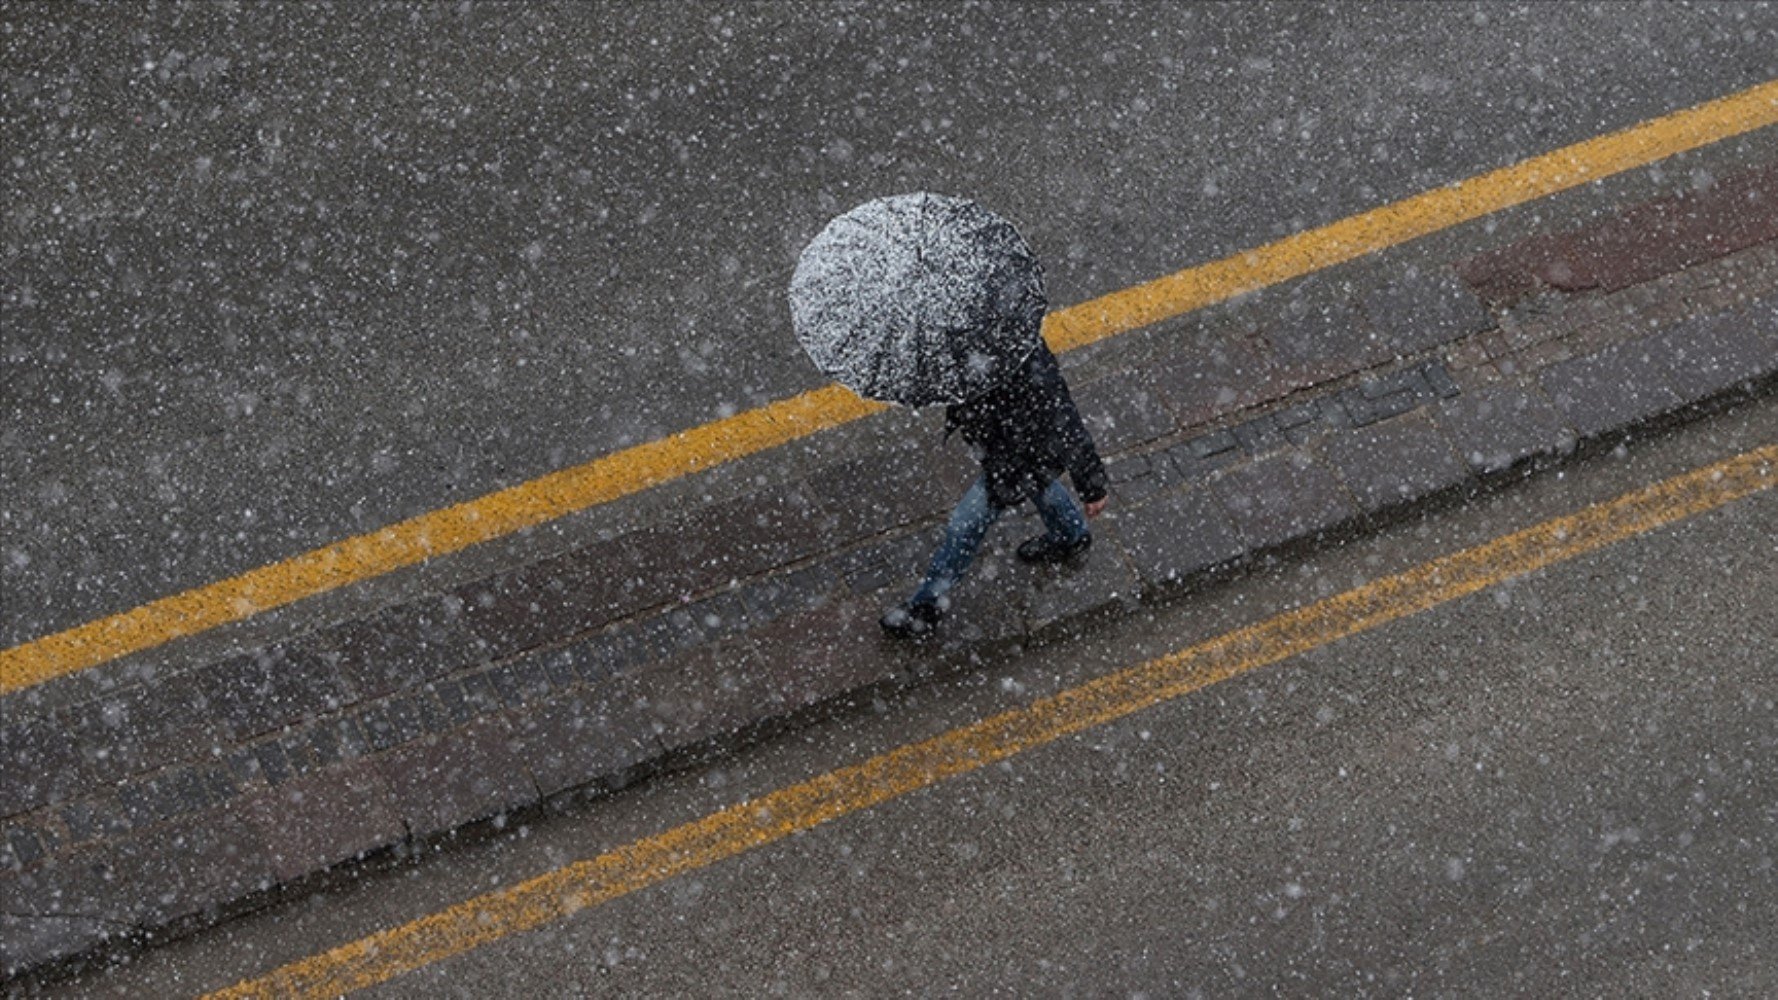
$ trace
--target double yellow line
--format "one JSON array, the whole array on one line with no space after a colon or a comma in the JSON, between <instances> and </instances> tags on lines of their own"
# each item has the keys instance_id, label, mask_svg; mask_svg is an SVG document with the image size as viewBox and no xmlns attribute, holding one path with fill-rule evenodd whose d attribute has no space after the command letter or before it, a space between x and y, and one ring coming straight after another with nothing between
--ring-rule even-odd
<instances>
[{"instance_id":1,"label":"double yellow line","mask_svg":"<svg viewBox=\"0 0 1778 1000\"><path fill-rule=\"evenodd\" d=\"M866 416L883 408L831 385L615 453L471 500L19 645L0 653L0 693L11 692L334 589L488 541ZM1400 243L1497 211L1778 122L1778 80L1772 82L1380 207L1213 262L1187 269L1055 312L1045 322L1045 339L1062 352Z\"/></svg>"},{"instance_id":2,"label":"double yellow line","mask_svg":"<svg viewBox=\"0 0 1778 1000\"><path fill-rule=\"evenodd\" d=\"M1557 518L1430 562L967 726L717 811L698 820L301 960L211 995L212 1000L251 998L329 998L360 989L564 917L1075 733L1114 720L1215 683L1402 618L1778 485L1778 445L1769 445L1567 516Z\"/></svg>"}]
</instances>

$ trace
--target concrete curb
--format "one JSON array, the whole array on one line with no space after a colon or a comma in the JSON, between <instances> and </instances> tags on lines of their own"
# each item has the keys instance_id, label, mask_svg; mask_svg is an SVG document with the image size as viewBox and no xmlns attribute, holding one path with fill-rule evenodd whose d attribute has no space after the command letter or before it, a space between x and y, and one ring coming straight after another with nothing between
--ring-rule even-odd
<instances>
[{"instance_id":1,"label":"concrete curb","mask_svg":"<svg viewBox=\"0 0 1778 1000\"><path fill-rule=\"evenodd\" d=\"M568 796L604 792L912 682L965 668L1016 646L1063 640L1089 622L1203 587L1260 557L1347 536L1548 464L1778 386L1778 241L1668 255L1675 268L1654 276L1617 220L1608 238L1571 234L1561 246L1629 247L1615 267L1607 251L1587 251L1589 291L1557 296L1539 275L1554 266L1548 238L1493 252L1466 267L1500 312L1492 314L1455 274L1404 272L1372 287L1310 286L1295 300L1312 304L1281 323L1208 345L1181 336L1076 389L1109 461L1116 501L1089 556L1076 566L1036 571L990 553L942 629L931 641L901 646L881 638L875 616L910 583L960 485L959 472L910 449L860 453L785 488L708 505L595 545L155 682L67 703L9 698L0 744L8 764L0 790L0 889L11 902L0 921L6 975L176 933L310 887L334 872Z\"/></svg>"}]
</instances>

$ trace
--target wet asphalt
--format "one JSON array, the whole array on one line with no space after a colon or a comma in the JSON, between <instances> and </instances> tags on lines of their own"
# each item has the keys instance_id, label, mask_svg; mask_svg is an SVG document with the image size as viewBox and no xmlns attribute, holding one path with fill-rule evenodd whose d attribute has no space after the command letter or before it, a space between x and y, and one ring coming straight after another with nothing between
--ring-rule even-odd
<instances>
[{"instance_id":1,"label":"wet asphalt","mask_svg":"<svg viewBox=\"0 0 1778 1000\"><path fill-rule=\"evenodd\" d=\"M1770 79L1778 65L1778 7L1768 4L1043 5L699 4L146 5L10 3L0 13L0 125L5 133L0 420L0 644L8 646L818 384L790 337L782 292L801 246L830 216L872 196L922 188L977 197L1020 224L1046 264L1053 301L1070 303ZM1766 134L1642 173L1640 183L1681 187L1773 138Z\"/></svg>"},{"instance_id":2,"label":"wet asphalt","mask_svg":"<svg viewBox=\"0 0 1778 1000\"><path fill-rule=\"evenodd\" d=\"M390 981L363 994L388 998L648 996L1767 996L1778 987L1770 946L1778 930L1778 496L1765 492L1192 694ZM1055 645L851 712L731 757L542 818L204 933L58 990L68 996L189 996L844 765L1430 559L1778 440L1778 400L1769 398L1323 551L1258 567L1249 576Z\"/></svg>"}]
</instances>

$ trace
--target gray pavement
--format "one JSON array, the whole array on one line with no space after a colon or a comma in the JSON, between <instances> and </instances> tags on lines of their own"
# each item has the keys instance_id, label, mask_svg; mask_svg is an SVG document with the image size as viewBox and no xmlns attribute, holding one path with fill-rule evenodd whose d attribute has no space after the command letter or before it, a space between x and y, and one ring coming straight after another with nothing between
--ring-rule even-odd
<instances>
[{"instance_id":1,"label":"gray pavement","mask_svg":"<svg viewBox=\"0 0 1778 1000\"><path fill-rule=\"evenodd\" d=\"M1778 987L1768 942L1778 933L1778 812L1778 687L1768 651L1778 646L1778 498L1762 494L1205 690L413 974L369 992L387 997L772 994L1283 995L1761 996ZM64 988L69 996L193 994L696 817L708 811L1131 663L1778 438L1778 403L1772 397L1329 551L1285 562L1228 586L888 701L744 753L227 925Z\"/></svg>"},{"instance_id":2,"label":"gray pavement","mask_svg":"<svg viewBox=\"0 0 1778 1000\"><path fill-rule=\"evenodd\" d=\"M9 3L0 17L5 137L3 486L0 646L22 641L816 384L788 334L781 291L801 244L833 213L874 195L918 187L972 194L1019 221L1048 265L1053 299L1065 304L1769 79L1778 42L1778 8L1768 5L1039 6L701 5L128 6ZM1662 166L1631 185L1678 188L1772 140L1766 135ZM1587 212L1587 195L1551 211Z\"/></svg>"}]
</instances>

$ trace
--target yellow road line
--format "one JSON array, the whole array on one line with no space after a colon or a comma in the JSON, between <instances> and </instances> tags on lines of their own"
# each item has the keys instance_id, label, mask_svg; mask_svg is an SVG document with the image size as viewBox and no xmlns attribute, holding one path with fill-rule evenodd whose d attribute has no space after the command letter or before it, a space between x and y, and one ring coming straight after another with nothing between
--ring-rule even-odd
<instances>
[{"instance_id":1,"label":"yellow road line","mask_svg":"<svg viewBox=\"0 0 1778 1000\"><path fill-rule=\"evenodd\" d=\"M1060 351L1168 319L1246 292L1300 276L1467 221L1778 122L1778 83L1777 79L1729 96L1567 147L1281 239L1261 247L1149 281L1060 311L1045 322L1045 338Z\"/></svg>"},{"instance_id":2,"label":"yellow road line","mask_svg":"<svg viewBox=\"0 0 1778 1000\"><path fill-rule=\"evenodd\" d=\"M472 546L799 438L884 408L837 386L829 386L640 445L469 501L418 516L226 579L162 599L0 652L0 694L20 689L324 592Z\"/></svg>"},{"instance_id":3,"label":"yellow road line","mask_svg":"<svg viewBox=\"0 0 1778 1000\"><path fill-rule=\"evenodd\" d=\"M882 409L838 386L829 386L622 451L457 505L419 515L391 526L0 651L0 693L13 691L467 547L852 421ZM1065 351L1428 234L1493 212L1778 122L1778 80L1296 234L1263 246L1056 311L1045 320L1045 337L1057 350Z\"/></svg>"},{"instance_id":4,"label":"yellow road line","mask_svg":"<svg viewBox=\"0 0 1778 1000\"><path fill-rule=\"evenodd\" d=\"M212 998L324 998L358 990L775 841L1231 677L1396 620L1778 485L1778 445L1770 445L1419 566L950 732L737 804L681 826L304 959L208 996Z\"/></svg>"}]
</instances>

